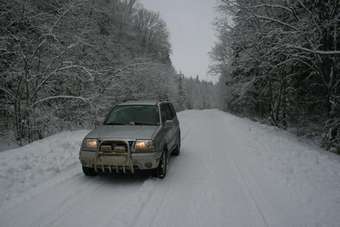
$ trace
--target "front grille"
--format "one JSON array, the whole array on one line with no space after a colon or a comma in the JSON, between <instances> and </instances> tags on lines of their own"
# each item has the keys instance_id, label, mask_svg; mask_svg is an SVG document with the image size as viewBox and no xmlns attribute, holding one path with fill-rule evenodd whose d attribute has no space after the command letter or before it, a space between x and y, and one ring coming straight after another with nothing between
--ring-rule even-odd
<instances>
[{"instance_id":1,"label":"front grille","mask_svg":"<svg viewBox=\"0 0 340 227\"><path fill-rule=\"evenodd\" d=\"M122 141L103 141L100 145L99 150L101 153L108 154L124 154L128 153L128 146L126 142Z\"/></svg>"}]
</instances>

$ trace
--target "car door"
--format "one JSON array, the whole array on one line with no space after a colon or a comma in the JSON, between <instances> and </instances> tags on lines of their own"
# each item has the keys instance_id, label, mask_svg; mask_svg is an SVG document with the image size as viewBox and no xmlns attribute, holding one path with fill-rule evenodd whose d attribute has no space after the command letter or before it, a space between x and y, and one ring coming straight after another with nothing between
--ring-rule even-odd
<instances>
[{"instance_id":1,"label":"car door","mask_svg":"<svg viewBox=\"0 0 340 227\"><path fill-rule=\"evenodd\" d=\"M175 145L176 147L177 143L179 143L178 139L180 139L180 131L179 120L178 120L176 112L174 106L170 103L169 102L169 107L171 111L173 118L172 116L174 123L174 135Z\"/></svg>"},{"instance_id":2,"label":"car door","mask_svg":"<svg viewBox=\"0 0 340 227\"><path fill-rule=\"evenodd\" d=\"M166 103L167 120L167 121L172 123L168 125L169 129L169 146L171 150L175 148L176 144L176 129L177 121L175 112L170 108L172 108L170 103Z\"/></svg>"},{"instance_id":3,"label":"car door","mask_svg":"<svg viewBox=\"0 0 340 227\"><path fill-rule=\"evenodd\" d=\"M167 112L165 106L165 104L161 104L160 106L161 116L162 128L161 133L164 141L164 145L165 144L168 146L170 138L169 133L169 129L170 131L169 127L166 127L165 122L166 124L167 116Z\"/></svg>"},{"instance_id":4,"label":"car door","mask_svg":"<svg viewBox=\"0 0 340 227\"><path fill-rule=\"evenodd\" d=\"M162 122L164 130L164 135L168 150L171 151L175 144L174 137L174 124L171 112L169 105L166 103L162 103L160 107L161 107L161 114ZM172 121L173 123L167 124L165 123L168 121Z\"/></svg>"}]
</instances>

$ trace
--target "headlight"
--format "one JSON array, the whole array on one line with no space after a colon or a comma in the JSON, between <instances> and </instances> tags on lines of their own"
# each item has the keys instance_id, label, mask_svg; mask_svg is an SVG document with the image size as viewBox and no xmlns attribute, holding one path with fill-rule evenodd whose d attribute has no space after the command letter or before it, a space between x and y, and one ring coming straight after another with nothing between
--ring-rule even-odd
<instances>
[{"instance_id":1,"label":"headlight","mask_svg":"<svg viewBox=\"0 0 340 227\"><path fill-rule=\"evenodd\" d=\"M155 148L153 144L152 140L137 140L135 144L135 152L143 153L150 152L154 152L155 150Z\"/></svg>"},{"instance_id":2,"label":"headlight","mask_svg":"<svg viewBox=\"0 0 340 227\"><path fill-rule=\"evenodd\" d=\"M82 146L83 151L84 150L95 151L97 150L98 143L97 139L84 139Z\"/></svg>"}]
</instances>

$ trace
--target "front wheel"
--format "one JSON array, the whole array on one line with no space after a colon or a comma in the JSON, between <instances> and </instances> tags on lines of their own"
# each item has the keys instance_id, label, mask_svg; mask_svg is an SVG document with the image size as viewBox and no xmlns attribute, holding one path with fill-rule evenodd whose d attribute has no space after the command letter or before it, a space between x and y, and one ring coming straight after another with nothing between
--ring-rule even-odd
<instances>
[{"instance_id":1,"label":"front wheel","mask_svg":"<svg viewBox=\"0 0 340 227\"><path fill-rule=\"evenodd\" d=\"M159 165L156 170L155 172L156 172L155 176L161 179L164 179L166 177L168 165L168 156L166 151L164 151L161 157L161 159Z\"/></svg>"},{"instance_id":2,"label":"front wheel","mask_svg":"<svg viewBox=\"0 0 340 227\"><path fill-rule=\"evenodd\" d=\"M96 171L92 168L82 166L82 168L84 175L89 176L91 176L92 177L97 175Z\"/></svg>"},{"instance_id":3,"label":"front wheel","mask_svg":"<svg viewBox=\"0 0 340 227\"><path fill-rule=\"evenodd\" d=\"M181 138L179 133L176 147L173 151L172 154L174 156L179 156L180 155L181 143Z\"/></svg>"}]
</instances>

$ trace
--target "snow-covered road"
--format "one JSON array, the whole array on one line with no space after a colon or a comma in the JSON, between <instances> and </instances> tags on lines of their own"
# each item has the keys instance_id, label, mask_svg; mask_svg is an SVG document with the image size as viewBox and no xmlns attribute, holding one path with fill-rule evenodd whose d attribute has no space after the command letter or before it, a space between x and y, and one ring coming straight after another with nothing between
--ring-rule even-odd
<instances>
[{"instance_id":1,"label":"snow-covered road","mask_svg":"<svg viewBox=\"0 0 340 227\"><path fill-rule=\"evenodd\" d=\"M88 178L83 175L77 159L77 150L73 150L74 162L54 175L43 178L42 182L16 198L9 197L0 210L0 225L5 227L14 226L137 226L238 226L242 227L251 226L340 226L340 160L337 156L301 142L289 133L243 119L215 110L187 111L180 113L182 133L182 152L180 156L171 159L168 175L164 180L139 177L135 178L99 176L95 178ZM0 186L0 190L13 190L17 188L8 184ZM1 168L0 179L11 172ZM0 157L13 160L7 157L11 151L0 153ZM80 143L80 136L75 132L76 145Z\"/></svg>"}]
</instances>

